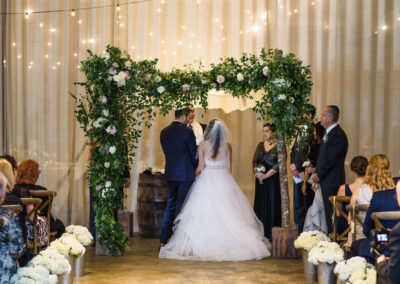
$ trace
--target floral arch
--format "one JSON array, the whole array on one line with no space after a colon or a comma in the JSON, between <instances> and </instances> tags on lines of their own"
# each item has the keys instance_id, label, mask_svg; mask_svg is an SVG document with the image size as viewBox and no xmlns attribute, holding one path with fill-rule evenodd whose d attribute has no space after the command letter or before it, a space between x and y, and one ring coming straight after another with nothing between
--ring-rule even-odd
<instances>
[{"instance_id":1,"label":"floral arch","mask_svg":"<svg viewBox=\"0 0 400 284\"><path fill-rule=\"evenodd\" d=\"M163 115L174 109L183 108L190 104L198 104L207 110L207 94L211 89L221 90L238 97L253 99L252 93L260 91L262 95L253 108L260 120L267 120L275 124L278 141L278 155L282 202L282 227L289 227L289 201L286 165L286 145L290 144L304 123L303 114L307 112L312 85L310 67L305 65L292 54L282 55L282 51L262 49L259 55L245 54L239 59L230 57L222 58L218 64L212 64L210 70L205 70L201 64L197 66L188 65L181 69L174 69L170 72L162 72L156 68L157 60L133 61L128 54L115 47L107 46L107 56L101 57L89 51L89 57L82 62L81 70L86 76L86 81L77 84L83 86L86 92L78 96L72 95L77 102L76 116L88 139L91 151L91 161L88 166L89 187L95 188L96 201L93 206L96 213L95 221L98 237L102 245L112 254L123 252L128 242L124 235L121 227L114 219L114 210L119 208L124 197L124 193L114 188L123 188L125 180L123 174L125 168L135 155L135 145L142 133L138 126L144 123L147 127L151 127L151 120L157 115L156 110Z\"/></svg>"}]
</instances>

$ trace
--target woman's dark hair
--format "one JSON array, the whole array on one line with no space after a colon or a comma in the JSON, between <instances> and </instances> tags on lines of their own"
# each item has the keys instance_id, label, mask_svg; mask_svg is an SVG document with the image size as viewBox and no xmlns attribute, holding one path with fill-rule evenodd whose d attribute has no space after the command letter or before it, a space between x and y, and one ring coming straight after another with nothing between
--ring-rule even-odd
<instances>
[{"instance_id":1,"label":"woman's dark hair","mask_svg":"<svg viewBox=\"0 0 400 284\"><path fill-rule=\"evenodd\" d=\"M18 166L18 165L15 158L13 156L6 154L7 155L0 156L0 158L2 158L8 161L11 165L14 171L15 170L16 170Z\"/></svg>"},{"instance_id":2,"label":"woman's dark hair","mask_svg":"<svg viewBox=\"0 0 400 284\"><path fill-rule=\"evenodd\" d=\"M362 156L355 156L351 161L350 167L352 171L353 171L358 174L357 175L361 177L365 176L366 172L366 169L368 165L368 160L366 157Z\"/></svg>"},{"instance_id":3,"label":"woman's dark hair","mask_svg":"<svg viewBox=\"0 0 400 284\"><path fill-rule=\"evenodd\" d=\"M320 121L314 124L314 129L316 130L317 140L313 142L318 144L322 142L325 131L325 128L322 126Z\"/></svg>"},{"instance_id":4,"label":"woman's dark hair","mask_svg":"<svg viewBox=\"0 0 400 284\"><path fill-rule=\"evenodd\" d=\"M268 127L271 131L275 132L276 130L275 124L269 123L270 122L266 123L262 126L264 127Z\"/></svg>"},{"instance_id":5,"label":"woman's dark hair","mask_svg":"<svg viewBox=\"0 0 400 284\"><path fill-rule=\"evenodd\" d=\"M218 130L216 137L214 137L215 139L214 143L212 143L213 147L213 153L211 157L214 159L217 157L221 142L221 134L223 134L219 131ZM205 131L204 138L206 140L211 140L211 134L215 124L218 119L212 119L208 124L208 125Z\"/></svg>"}]
</instances>

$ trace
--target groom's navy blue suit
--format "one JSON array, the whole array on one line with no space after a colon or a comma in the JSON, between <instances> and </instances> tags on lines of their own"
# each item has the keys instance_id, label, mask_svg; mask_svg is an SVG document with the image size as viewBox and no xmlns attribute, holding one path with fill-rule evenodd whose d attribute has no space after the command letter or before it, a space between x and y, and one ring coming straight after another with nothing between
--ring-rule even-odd
<instances>
[{"instance_id":1,"label":"groom's navy blue suit","mask_svg":"<svg viewBox=\"0 0 400 284\"><path fill-rule=\"evenodd\" d=\"M182 123L178 121L174 121L169 126L162 130L160 137L162 148L165 155L166 162L165 169L165 179L167 182L168 196L167 205L163 220L160 242L165 244L168 240L172 233L172 227L174 219L179 213L186 198L186 196L195 178L195 158L197 149L195 136L192 130L188 128Z\"/></svg>"}]
</instances>

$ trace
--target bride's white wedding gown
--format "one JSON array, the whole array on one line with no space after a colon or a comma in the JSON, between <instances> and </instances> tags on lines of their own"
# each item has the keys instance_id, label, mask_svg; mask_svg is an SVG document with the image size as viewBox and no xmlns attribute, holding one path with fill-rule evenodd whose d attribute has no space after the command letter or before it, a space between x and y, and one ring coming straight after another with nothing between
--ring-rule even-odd
<instances>
[{"instance_id":1,"label":"bride's white wedding gown","mask_svg":"<svg viewBox=\"0 0 400 284\"><path fill-rule=\"evenodd\" d=\"M174 232L169 242L160 249L159 257L164 258L215 261L241 261L255 259L260 259L270 256L270 243L264 236L263 224L257 218L250 203L234 180L228 169L228 158L226 154L222 160L212 161L205 158L205 166L193 184L181 212L175 220Z\"/></svg>"}]
</instances>

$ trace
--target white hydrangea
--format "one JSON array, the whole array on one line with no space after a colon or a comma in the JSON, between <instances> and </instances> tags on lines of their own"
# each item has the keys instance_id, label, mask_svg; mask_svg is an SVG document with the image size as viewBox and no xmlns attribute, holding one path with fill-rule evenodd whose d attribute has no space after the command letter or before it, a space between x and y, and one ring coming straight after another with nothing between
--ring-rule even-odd
<instances>
[{"instance_id":1,"label":"white hydrangea","mask_svg":"<svg viewBox=\"0 0 400 284\"><path fill-rule=\"evenodd\" d=\"M313 247L309 253L309 256L308 261L313 264L318 265L318 263L327 263L332 264L336 262L337 263L343 260L344 258L344 252L337 243L334 242L320 241L317 246Z\"/></svg>"},{"instance_id":2,"label":"white hydrangea","mask_svg":"<svg viewBox=\"0 0 400 284\"><path fill-rule=\"evenodd\" d=\"M85 249L79 241L74 237L67 233L66 233L62 235L62 237L54 241L50 244L50 247L55 249L59 251L60 253L66 257L69 255L76 257L84 254L85 253Z\"/></svg>"},{"instance_id":3,"label":"white hydrangea","mask_svg":"<svg viewBox=\"0 0 400 284\"><path fill-rule=\"evenodd\" d=\"M47 268L51 274L61 275L70 273L71 269L71 267L69 263L66 258L55 249L53 248L48 248L45 250L41 251L39 255L35 256L30 262L30 266L43 266Z\"/></svg>"},{"instance_id":4,"label":"white hydrangea","mask_svg":"<svg viewBox=\"0 0 400 284\"><path fill-rule=\"evenodd\" d=\"M74 236L83 246L87 246L91 244L93 241L93 237L87 228L83 226L75 225L77 226L71 225L66 228L66 232Z\"/></svg>"},{"instance_id":5,"label":"white hydrangea","mask_svg":"<svg viewBox=\"0 0 400 284\"><path fill-rule=\"evenodd\" d=\"M368 264L366 268L367 269L360 269L352 273L347 283L358 284L374 284L376 283L376 279L377 277L375 267L369 264Z\"/></svg>"},{"instance_id":6,"label":"white hydrangea","mask_svg":"<svg viewBox=\"0 0 400 284\"><path fill-rule=\"evenodd\" d=\"M108 120L102 117L99 118L91 124L94 126L92 127L99 128L103 125L105 121L106 121Z\"/></svg>"},{"instance_id":7,"label":"white hydrangea","mask_svg":"<svg viewBox=\"0 0 400 284\"><path fill-rule=\"evenodd\" d=\"M58 280L56 275L51 275L46 267L39 265L37 266L31 267L33 266L19 268L17 272L11 279L10 283L22 284L23 283L33 283L38 284L36 283L49 284L56 284Z\"/></svg>"},{"instance_id":8,"label":"white hydrangea","mask_svg":"<svg viewBox=\"0 0 400 284\"><path fill-rule=\"evenodd\" d=\"M334 272L339 278L342 281L347 281L352 274L354 272L360 269L364 269L367 263L365 259L362 257L353 257L349 259L344 261L339 262L335 267Z\"/></svg>"},{"instance_id":9,"label":"white hydrangea","mask_svg":"<svg viewBox=\"0 0 400 284\"><path fill-rule=\"evenodd\" d=\"M161 94L166 91L166 90L164 86L160 86L157 88L157 92L160 94Z\"/></svg>"},{"instance_id":10,"label":"white hydrangea","mask_svg":"<svg viewBox=\"0 0 400 284\"><path fill-rule=\"evenodd\" d=\"M285 94L281 94L278 96L278 100L285 100L286 99L286 95Z\"/></svg>"},{"instance_id":11,"label":"white hydrangea","mask_svg":"<svg viewBox=\"0 0 400 284\"><path fill-rule=\"evenodd\" d=\"M286 80L283 78L277 78L279 79L275 79L272 83L276 85L277 87L281 87L285 85L286 84Z\"/></svg>"},{"instance_id":12,"label":"white hydrangea","mask_svg":"<svg viewBox=\"0 0 400 284\"><path fill-rule=\"evenodd\" d=\"M309 251L314 247L321 241L330 241L329 237L327 236L323 233L319 231L309 231L307 232L302 232L300 236L295 240L294 245L296 248L303 249Z\"/></svg>"}]
</instances>

